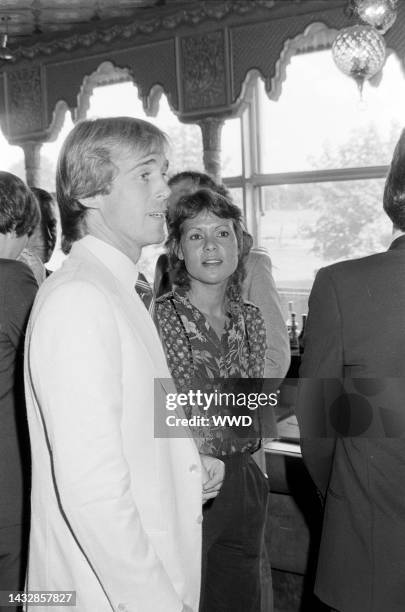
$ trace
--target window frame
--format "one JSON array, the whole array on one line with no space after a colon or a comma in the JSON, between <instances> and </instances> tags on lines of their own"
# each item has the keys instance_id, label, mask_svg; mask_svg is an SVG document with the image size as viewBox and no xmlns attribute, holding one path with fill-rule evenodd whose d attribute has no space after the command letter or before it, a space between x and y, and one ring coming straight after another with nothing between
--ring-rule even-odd
<instances>
[{"instance_id":1,"label":"window frame","mask_svg":"<svg viewBox=\"0 0 405 612\"><path fill-rule=\"evenodd\" d=\"M263 212L261 187L281 185L344 181L366 180L386 178L390 165L346 167L277 173L261 173L260 136L263 132L262 113L259 102L259 77L257 77L253 85L248 99L244 104L243 112L240 116L240 122L242 150L242 174L234 176L223 176L223 182L228 189L237 188L242 189L244 213L247 226L253 237L255 246L259 246L259 235L260 217Z\"/></svg>"},{"instance_id":2,"label":"window frame","mask_svg":"<svg viewBox=\"0 0 405 612\"><path fill-rule=\"evenodd\" d=\"M259 77L257 76L250 90L248 98L244 103L240 118L242 157L242 175L223 177L223 181L227 188L237 188L242 189L244 214L248 228L253 237L255 246L259 246L260 226L260 218L264 213L262 201L262 187L271 186L327 182L381 179L386 177L389 169L389 165L347 167L276 173L265 173L261 171L261 155L260 138L263 133L262 110L259 101ZM294 440L281 438L266 441L265 449L269 452L276 452L300 454L300 439Z\"/></svg>"}]
</instances>

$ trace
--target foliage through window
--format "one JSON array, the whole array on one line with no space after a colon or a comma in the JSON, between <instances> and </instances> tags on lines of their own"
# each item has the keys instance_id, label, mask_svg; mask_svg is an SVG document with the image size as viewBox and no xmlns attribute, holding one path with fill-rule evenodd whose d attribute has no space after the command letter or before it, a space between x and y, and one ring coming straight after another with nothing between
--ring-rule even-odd
<instances>
[{"instance_id":1,"label":"foliage through window","mask_svg":"<svg viewBox=\"0 0 405 612\"><path fill-rule=\"evenodd\" d=\"M245 111L247 120L233 119L226 122L222 143L224 163L224 181L231 187L242 191L238 201L245 201L248 223L257 243L268 248L274 264L274 274L280 292L288 290L285 302L292 298L293 288L308 294L317 268L339 260L362 256L388 248L392 226L382 209L382 196L384 180L394 147L404 123L405 81L400 62L393 52L389 55L382 73L375 84L365 83L362 101L355 83L335 67L329 49L293 56L287 68L279 100L270 100L261 79L257 80L252 101ZM242 165L228 162L235 158L235 135L241 133L244 175Z\"/></svg>"}]
</instances>

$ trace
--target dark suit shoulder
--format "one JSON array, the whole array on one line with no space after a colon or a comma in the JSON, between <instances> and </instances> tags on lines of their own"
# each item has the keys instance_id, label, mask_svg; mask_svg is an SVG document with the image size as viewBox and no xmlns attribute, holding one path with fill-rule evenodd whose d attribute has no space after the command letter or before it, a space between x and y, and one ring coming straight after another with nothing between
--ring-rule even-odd
<instances>
[{"instance_id":1,"label":"dark suit shoulder","mask_svg":"<svg viewBox=\"0 0 405 612\"><path fill-rule=\"evenodd\" d=\"M39 287L31 270L26 264L19 261L7 259L0 259L0 292L2 309L9 311L16 309L23 311L30 308Z\"/></svg>"},{"instance_id":2,"label":"dark suit shoulder","mask_svg":"<svg viewBox=\"0 0 405 612\"><path fill-rule=\"evenodd\" d=\"M20 284L29 283L33 281L36 282L33 273L27 264L13 259L6 259L0 258L0 284L7 283Z\"/></svg>"},{"instance_id":3,"label":"dark suit shoulder","mask_svg":"<svg viewBox=\"0 0 405 612\"><path fill-rule=\"evenodd\" d=\"M359 258L338 262L319 269L318 275L323 277L328 276L331 278L336 279L344 277L356 276L382 268L388 264L392 258L391 255L394 251L386 251Z\"/></svg>"},{"instance_id":4,"label":"dark suit shoulder","mask_svg":"<svg viewBox=\"0 0 405 612\"><path fill-rule=\"evenodd\" d=\"M0 329L4 340L12 345L17 350L23 340L23 335L31 308L38 288L36 281L29 267L24 263L12 260L8 260L0 259Z\"/></svg>"}]
</instances>

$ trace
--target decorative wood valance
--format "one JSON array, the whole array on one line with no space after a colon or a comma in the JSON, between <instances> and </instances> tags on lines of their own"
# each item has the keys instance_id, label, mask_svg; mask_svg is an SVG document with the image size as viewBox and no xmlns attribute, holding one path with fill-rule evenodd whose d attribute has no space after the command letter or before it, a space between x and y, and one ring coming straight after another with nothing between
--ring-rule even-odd
<instances>
[{"instance_id":1,"label":"decorative wood valance","mask_svg":"<svg viewBox=\"0 0 405 612\"><path fill-rule=\"evenodd\" d=\"M351 23L344 11L346 0L219 0L213 2L207 0L193 4L187 9L169 12L155 18L72 35L16 49L17 62L10 65L3 64L0 82L0 121L3 132L12 144L49 140L61 126L61 112L69 108L75 119L84 118L92 91L97 84L131 79L135 83L147 113L152 112L161 93L165 93L173 110L182 121L197 122L210 117L219 121L239 112L253 76L259 75L264 79L268 95L275 100L279 96L290 57L296 53L330 46L337 30ZM405 38L401 35L405 22L405 3L400 3L397 20L386 36L387 45L403 59L405 55Z\"/></svg>"}]
</instances>

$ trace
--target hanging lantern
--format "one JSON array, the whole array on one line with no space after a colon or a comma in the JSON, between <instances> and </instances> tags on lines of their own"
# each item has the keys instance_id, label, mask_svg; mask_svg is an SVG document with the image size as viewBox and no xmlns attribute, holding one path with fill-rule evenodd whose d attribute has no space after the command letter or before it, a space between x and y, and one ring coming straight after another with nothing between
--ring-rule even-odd
<instances>
[{"instance_id":1,"label":"hanging lantern","mask_svg":"<svg viewBox=\"0 0 405 612\"><path fill-rule=\"evenodd\" d=\"M356 11L361 20L377 29L381 33L383 34L392 26L396 19L397 14L396 10L397 0L356 0Z\"/></svg>"},{"instance_id":2,"label":"hanging lantern","mask_svg":"<svg viewBox=\"0 0 405 612\"><path fill-rule=\"evenodd\" d=\"M369 79L380 71L385 62L386 50L385 42L383 38L372 26L360 25L356 25L351 27L345 28L339 31L332 46L332 55L336 65L341 71L355 80L361 93L365 79Z\"/></svg>"}]
</instances>

